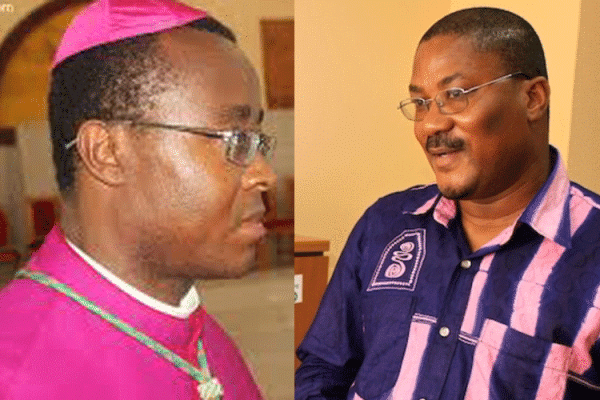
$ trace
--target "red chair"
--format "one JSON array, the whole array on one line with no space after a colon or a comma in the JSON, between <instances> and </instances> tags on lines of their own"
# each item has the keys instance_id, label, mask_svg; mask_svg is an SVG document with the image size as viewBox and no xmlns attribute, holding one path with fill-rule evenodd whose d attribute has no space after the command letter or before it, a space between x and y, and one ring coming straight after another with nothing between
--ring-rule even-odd
<instances>
[{"instance_id":1,"label":"red chair","mask_svg":"<svg viewBox=\"0 0 600 400\"><path fill-rule=\"evenodd\" d=\"M19 261L21 257L20 253L10 244L10 227L5 213L0 209L0 267L8 266L11 270L15 270L17 268Z\"/></svg>"}]
</instances>

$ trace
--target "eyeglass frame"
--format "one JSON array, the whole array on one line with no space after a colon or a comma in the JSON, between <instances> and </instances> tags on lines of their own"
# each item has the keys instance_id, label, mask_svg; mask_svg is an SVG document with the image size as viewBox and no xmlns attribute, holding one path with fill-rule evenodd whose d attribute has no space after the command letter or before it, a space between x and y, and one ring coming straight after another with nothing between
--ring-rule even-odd
<instances>
[{"instance_id":1,"label":"eyeglass frame","mask_svg":"<svg viewBox=\"0 0 600 400\"><path fill-rule=\"evenodd\" d=\"M241 163L236 161L228 156L228 151L227 147L224 148L224 155L227 161L239 166L246 167L252 164L255 160L257 151L261 153L265 159L269 159L274 151L276 144L276 137L266 134L259 129L253 130L245 130L237 128L225 129L219 129L200 127L193 127L182 125L177 125L140 121L126 119L112 120L109 122L127 123L133 126L137 126L150 128L169 129L187 133L195 134L210 138L220 139L224 141L226 146L231 146L230 139L237 133L249 133L258 138L258 142L250 148L254 148L253 152L247 156L247 162ZM76 144L78 139L77 137L64 146L67 151ZM260 150L261 146L265 146L266 142L269 146L266 153Z\"/></svg>"},{"instance_id":2,"label":"eyeglass frame","mask_svg":"<svg viewBox=\"0 0 600 400\"><path fill-rule=\"evenodd\" d=\"M414 118L410 118L406 113L403 106L410 104L415 104L415 100L419 100L424 101L422 105L426 106L428 112L430 109L430 104L435 101L441 114L447 115L451 115L459 113L465 110L469 104L467 95L483 87L509 79L518 76L523 76L527 79L531 79L526 73L520 72L511 73L482 84L466 89L458 87L454 87L438 91L434 97L428 99L418 98L409 98L401 101L397 109L400 109L405 117L411 121L419 122L423 119L416 119L416 112ZM461 96L464 96L465 100L465 107L459 111L447 112L442 109L444 103L437 100L438 96L443 92L454 91L457 90L461 92Z\"/></svg>"}]
</instances>

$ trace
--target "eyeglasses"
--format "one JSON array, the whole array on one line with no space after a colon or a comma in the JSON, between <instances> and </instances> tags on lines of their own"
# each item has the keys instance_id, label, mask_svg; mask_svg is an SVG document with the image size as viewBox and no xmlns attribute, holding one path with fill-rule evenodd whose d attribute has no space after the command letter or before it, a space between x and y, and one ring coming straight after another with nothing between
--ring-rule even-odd
<instances>
[{"instance_id":1,"label":"eyeglasses","mask_svg":"<svg viewBox=\"0 0 600 400\"><path fill-rule=\"evenodd\" d=\"M249 166L254 160L258 151L266 160L270 160L274 151L276 144L276 138L265 134L260 130L244 130L235 128L231 129L221 130L207 128L193 127L146 122L142 122L126 120L120 120L114 122L126 122L134 126L174 130L188 133L201 135L210 138L214 138L223 140L225 144L224 149L225 158L232 163L239 166ZM77 143L77 138L65 145L65 149L68 149Z\"/></svg>"},{"instance_id":2,"label":"eyeglasses","mask_svg":"<svg viewBox=\"0 0 600 400\"><path fill-rule=\"evenodd\" d=\"M432 102L435 101L441 113L447 115L458 113L466 109L468 105L468 99L467 95L483 87L509 79L518 76L523 76L529 80L529 76L521 72L516 72L498 78L493 80L468 89L456 88L451 88L438 92L435 97L430 99L414 98L410 98L402 101L398 108L401 109L405 117L413 121L422 121L425 115L429 110Z\"/></svg>"}]
</instances>

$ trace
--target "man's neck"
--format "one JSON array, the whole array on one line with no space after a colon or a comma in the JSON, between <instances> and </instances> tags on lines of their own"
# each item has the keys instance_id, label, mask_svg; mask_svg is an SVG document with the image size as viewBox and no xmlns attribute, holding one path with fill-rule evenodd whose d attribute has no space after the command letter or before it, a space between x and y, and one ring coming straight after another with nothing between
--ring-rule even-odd
<instances>
[{"instance_id":1,"label":"man's neck","mask_svg":"<svg viewBox=\"0 0 600 400\"><path fill-rule=\"evenodd\" d=\"M160 276L142 265L132 257L127 257L128 252L126 243L118 239L119 235L114 233L109 235L102 231L107 225L98 224L96 229L89 231L76 222L77 218L73 209L66 211L61 220L61 225L66 236L73 244L107 270L128 284L147 295L161 302L174 306L179 306L183 298L189 291L194 283L194 279L184 279L180 277L172 277Z\"/></svg>"},{"instance_id":2,"label":"man's neck","mask_svg":"<svg viewBox=\"0 0 600 400\"><path fill-rule=\"evenodd\" d=\"M476 251L516 222L548 178L552 164L548 162L533 169L526 179L521 179L519 183L492 198L480 200L458 200L461 213L461 222L471 250Z\"/></svg>"},{"instance_id":3,"label":"man's neck","mask_svg":"<svg viewBox=\"0 0 600 400\"><path fill-rule=\"evenodd\" d=\"M194 280L188 279L160 277L154 275L150 273L137 271L130 269L129 270L111 271L121 279L151 297L155 299L173 306L179 306L183 298L190 290L194 284Z\"/></svg>"},{"instance_id":4,"label":"man's neck","mask_svg":"<svg viewBox=\"0 0 600 400\"><path fill-rule=\"evenodd\" d=\"M472 251L476 251L498 235L505 229L515 223L525 209L528 203L524 204L520 203L518 208L513 204L503 204L503 201L492 203L484 204L471 201L460 201L459 206L461 210L461 221L467 240Z\"/></svg>"}]
</instances>

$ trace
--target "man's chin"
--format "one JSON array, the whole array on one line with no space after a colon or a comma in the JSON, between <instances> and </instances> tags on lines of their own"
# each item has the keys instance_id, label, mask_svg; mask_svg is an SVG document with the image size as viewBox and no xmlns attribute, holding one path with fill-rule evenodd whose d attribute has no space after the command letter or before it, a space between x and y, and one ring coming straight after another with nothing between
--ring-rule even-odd
<instances>
[{"instance_id":1,"label":"man's chin","mask_svg":"<svg viewBox=\"0 0 600 400\"><path fill-rule=\"evenodd\" d=\"M438 187L443 196L449 199L454 200L463 200L468 198L472 194L472 190L470 187L462 186L452 186L448 185L444 186L438 184Z\"/></svg>"},{"instance_id":2,"label":"man's chin","mask_svg":"<svg viewBox=\"0 0 600 400\"><path fill-rule=\"evenodd\" d=\"M257 268L257 263L255 257L251 258L247 256L237 260L227 260L215 261L216 264L211 266L203 265L195 265L186 267L187 273L185 274L196 280L208 280L231 279L241 278Z\"/></svg>"},{"instance_id":3,"label":"man's chin","mask_svg":"<svg viewBox=\"0 0 600 400\"><path fill-rule=\"evenodd\" d=\"M230 279L240 278L246 275L250 272L256 269L258 265L257 258L257 248L250 250L249 249L248 253L243 255L243 257L236 262L229 265L225 266L223 278L232 278Z\"/></svg>"},{"instance_id":4,"label":"man's chin","mask_svg":"<svg viewBox=\"0 0 600 400\"><path fill-rule=\"evenodd\" d=\"M245 265L241 267L238 267L232 268L226 271L227 276L224 276L224 278L231 279L236 279L241 278L245 276L249 273L257 268L257 266L256 262L255 262L249 265Z\"/></svg>"}]
</instances>

